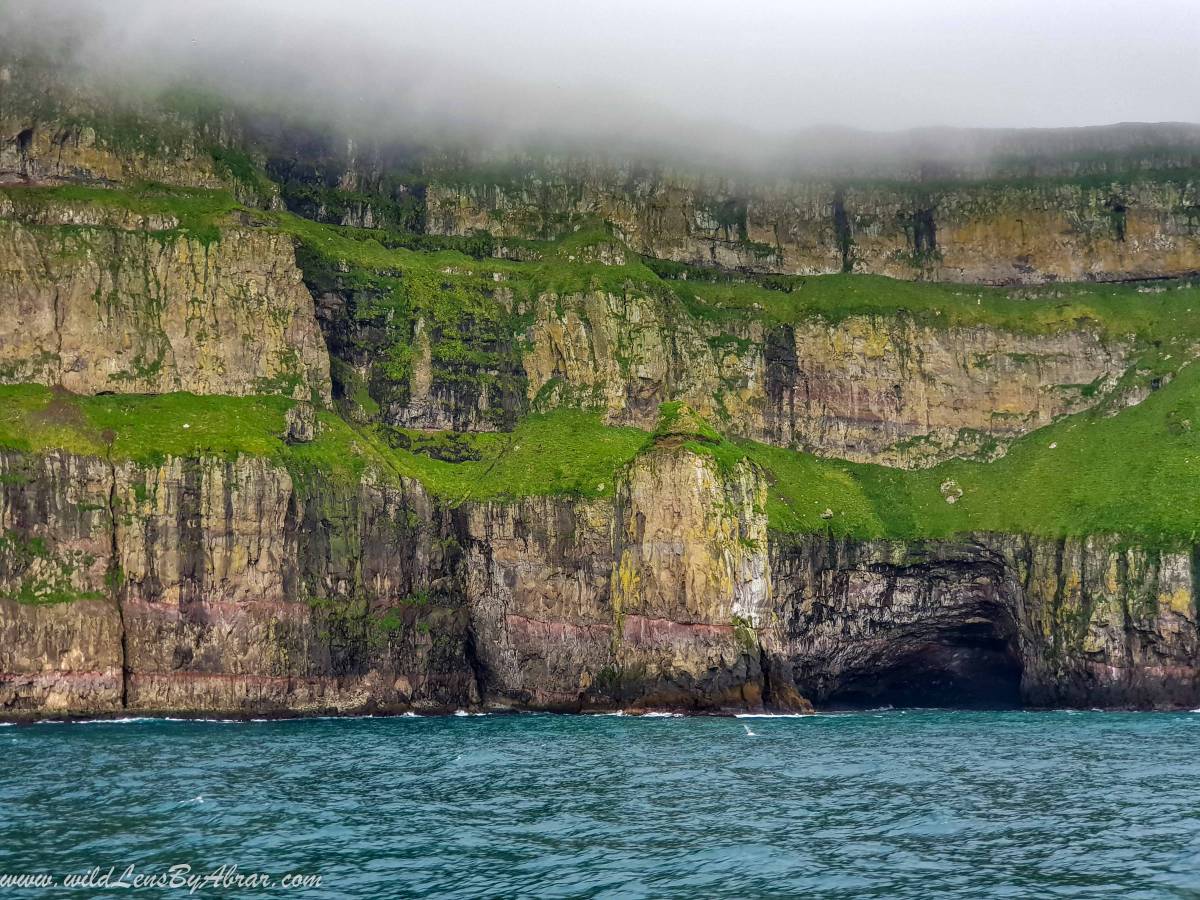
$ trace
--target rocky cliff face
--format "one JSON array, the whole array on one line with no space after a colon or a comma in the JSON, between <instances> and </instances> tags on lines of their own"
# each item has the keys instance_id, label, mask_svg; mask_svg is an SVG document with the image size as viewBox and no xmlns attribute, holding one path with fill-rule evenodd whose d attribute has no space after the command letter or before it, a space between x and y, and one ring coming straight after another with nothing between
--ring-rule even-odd
<instances>
[{"instance_id":1,"label":"rocky cliff face","mask_svg":"<svg viewBox=\"0 0 1200 900\"><path fill-rule=\"evenodd\" d=\"M59 384L77 393L190 391L205 394L281 393L302 399L329 399L327 341L347 372L382 384L380 420L405 427L478 431L509 428L521 413L569 403L604 408L611 422L653 428L660 403L682 400L735 435L858 461L914 466L1001 448L1005 441L1102 400L1131 364L1129 343L1104 339L1092 329L1032 335L993 327L930 327L906 315L850 316L832 322L817 316L778 326L754 317L717 323L691 314L677 297L628 286L623 292L544 293L522 308L502 282L491 282L490 297L475 313L454 309L455 321L417 314L404 336L408 375L402 384L390 375L387 335L401 326L390 310L372 311L370 297L324 292L316 302L324 336L314 322L314 301L302 283L289 238L275 231L228 224L199 236L177 216L65 201L26 203L18 190L0 198L0 279L20 314L0 324L0 382Z\"/></svg>"},{"instance_id":2,"label":"rocky cliff face","mask_svg":"<svg viewBox=\"0 0 1200 900\"><path fill-rule=\"evenodd\" d=\"M428 499L416 485L384 486L295 480L288 472L259 459L169 459L159 466L145 466L58 454L40 458L6 454L0 461L4 485L0 519L0 634L4 634L0 704L6 715L139 711L301 713L456 707L479 700L466 648L468 627L456 573L457 555L452 538L443 539Z\"/></svg>"},{"instance_id":3,"label":"rocky cliff face","mask_svg":"<svg viewBox=\"0 0 1200 900\"><path fill-rule=\"evenodd\" d=\"M86 182L110 184L144 182L207 188L227 187L230 173L222 171L210 150L219 134L209 132L204 123L177 112L114 102L80 73L63 71L58 65L35 55L22 55L6 43L0 52L0 184L17 182L51 184Z\"/></svg>"},{"instance_id":4,"label":"rocky cliff face","mask_svg":"<svg viewBox=\"0 0 1200 900\"><path fill-rule=\"evenodd\" d=\"M731 435L826 456L911 468L928 466L952 457L998 455L1012 439L1106 400L1136 360L1134 341L1103 336L1092 323L1049 333L1020 332L995 326L933 326L903 312L826 319L816 313L789 324L747 316L718 322L691 314L677 297L630 286L620 292L542 293L523 307L501 289L492 301L496 320L468 316L451 328L420 316L399 339L408 363L402 383L386 378L391 365L381 329L363 298L328 292L318 298L319 315L335 356L343 360L342 381L373 386L380 421L399 427L464 431L508 430L521 415L570 405L603 410L608 423L654 429L662 403L681 401Z\"/></svg>"},{"instance_id":5,"label":"rocky cliff face","mask_svg":"<svg viewBox=\"0 0 1200 900\"><path fill-rule=\"evenodd\" d=\"M906 279L1006 283L1163 277L1200 272L1200 154L1196 129L1185 125L1131 126L1035 134L947 133L938 138L909 135L879 157L852 141L832 164L810 165L804 175L787 165L783 175L716 175L709 166L674 167L655 162L520 156L486 159L458 147L424 148L306 129L211 99L168 97L118 104L80 74L0 46L0 182L153 184L232 189L248 205L286 205L308 219L350 226L462 236L482 231L498 237L547 238L596 220L610 221L633 250L668 260L760 272L815 274L855 271ZM277 185L259 173L255 160L262 160Z\"/></svg>"},{"instance_id":6,"label":"rocky cliff face","mask_svg":"<svg viewBox=\"0 0 1200 900\"><path fill-rule=\"evenodd\" d=\"M329 357L314 318L312 296L304 289L290 240L278 234L233 227L202 239L181 228L178 218L75 205L22 207L19 202L0 197L0 287L12 311L0 324L0 382L60 385L76 393L158 393L176 391L233 395L280 393L299 399L329 401Z\"/></svg>"},{"instance_id":7,"label":"rocky cliff face","mask_svg":"<svg viewBox=\"0 0 1200 900\"><path fill-rule=\"evenodd\" d=\"M736 430L761 441L854 460L902 466L924 466L951 456L993 453L1002 443L1097 402L1113 389L1130 362L1127 347L1107 343L1088 331L1026 335L985 327L940 329L919 326L910 320L852 317L833 325L811 321L769 332L763 345L762 422L751 420Z\"/></svg>"},{"instance_id":8,"label":"rocky cliff face","mask_svg":"<svg viewBox=\"0 0 1200 900\"><path fill-rule=\"evenodd\" d=\"M995 452L1005 441L1097 403L1111 391L1131 363L1128 346L1082 329L1037 336L987 327L932 328L904 316L851 316L832 322L816 317L791 325L738 322L715 325L689 316L680 305L632 292L621 295L598 293L546 298L539 303L523 360L531 404L584 403L606 409L610 421L653 429L661 402L680 400L734 434L779 446L799 448L828 456L907 467L928 465L949 457Z\"/></svg>"},{"instance_id":9,"label":"rocky cliff face","mask_svg":"<svg viewBox=\"0 0 1200 900\"><path fill-rule=\"evenodd\" d=\"M754 627L769 614L770 579L766 563L765 487L750 468L723 474L711 459L666 444L638 460L621 476L615 501L573 502L530 501L513 507L485 504L469 513L468 592L476 622L476 640L487 675L487 691L516 704L568 709L655 705L702 709L761 704L761 677Z\"/></svg>"},{"instance_id":10,"label":"rocky cliff face","mask_svg":"<svg viewBox=\"0 0 1200 900\"><path fill-rule=\"evenodd\" d=\"M668 173L641 173L598 167L565 173L548 173L489 184L434 182L427 189L426 227L435 234L465 235L480 229L498 236L549 236L593 218L608 220L637 252L675 261L759 272L821 274L855 271L899 278L991 283L1034 283L1059 280L1111 280L1186 274L1200 270L1200 182L1190 170L1084 179L997 180L993 182L837 183L810 181L768 186Z\"/></svg>"},{"instance_id":11,"label":"rocky cliff face","mask_svg":"<svg viewBox=\"0 0 1200 900\"><path fill-rule=\"evenodd\" d=\"M0 709L8 716L112 713L120 710L255 714L443 709L476 705L541 709L806 707L806 703L1029 703L1037 705L1172 706L1200 704L1200 643L1191 552L1148 551L1115 538L1057 541L985 535L965 540L907 544L768 534L763 476L746 462L730 470L669 438L622 471L612 500L541 499L446 508L412 482L347 484L301 479L263 460L171 459L152 467L72 456L3 454L0 515Z\"/></svg>"},{"instance_id":12,"label":"rocky cliff face","mask_svg":"<svg viewBox=\"0 0 1200 900\"><path fill-rule=\"evenodd\" d=\"M591 162L523 168L503 176L356 146L335 153L209 115L122 116L79 95L55 99L8 66L0 74L0 245L0 565L0 717L158 713L269 715L476 708L573 710L665 707L701 711L824 704L951 703L1171 707L1200 705L1195 533L1155 504L1140 504L1134 531L1059 538L966 530L928 507L987 516L997 491L932 473L871 470L814 459L766 471L767 447L744 453L723 435L860 463L919 469L954 457L997 458L1010 440L1099 403L1115 415L1180 374L1196 354L1191 288L1124 311L1121 296L996 291L979 288L886 297L821 294L797 278L750 279L752 273L876 273L900 279L1008 283L1155 277L1200 271L1196 153L1179 151L1090 167L1082 163L908 178L735 179ZM606 425L627 425L615 463L572 435L540 435L534 460L572 470L558 480L517 473L499 489L476 490L514 447L527 415L564 406L602 411ZM1170 493L1191 464L1194 405L1175 395L1133 431L1107 430L1104 440L1170 444L1171 464L1137 482ZM72 400L75 395L181 392L209 395L204 435L183 443L157 442L138 398ZM274 395L253 409L286 422L243 440L219 396ZM821 510L826 498L776 491L809 473L846 508ZM1104 417L1093 414L1058 452L1065 460L1092 459L1077 446ZM1067 469L1024 450L1002 463L1031 459L1054 477ZM955 534L957 538L888 540L845 536ZM1013 314L1034 293L1045 319ZM60 388L42 408L30 383ZM893 517L873 503L912 504ZM1058 518L1042 534L1073 534Z\"/></svg>"},{"instance_id":13,"label":"rocky cliff face","mask_svg":"<svg viewBox=\"0 0 1200 900\"><path fill-rule=\"evenodd\" d=\"M209 188L225 187L227 180L217 171L211 154L198 148L193 140L182 137L176 146L160 146L132 153L108 140L91 125L78 122L31 119L6 109L9 114L0 116L0 183L17 181L50 184L84 181L115 183L151 182ZM0 69L0 93L2 97L3 69Z\"/></svg>"},{"instance_id":14,"label":"rocky cliff face","mask_svg":"<svg viewBox=\"0 0 1200 900\"><path fill-rule=\"evenodd\" d=\"M769 595L763 486L749 469L724 478L709 459L666 447L625 472L616 503L538 500L446 510L411 482L392 487L297 481L286 471L261 460L171 459L153 468L56 453L45 458L3 455L0 562L0 633L7 635L0 667L0 709L10 715L53 713L88 714L121 710L250 713L443 709L487 702L531 708L617 707L627 703L712 708L761 702L755 622L766 618Z\"/></svg>"}]
</instances>

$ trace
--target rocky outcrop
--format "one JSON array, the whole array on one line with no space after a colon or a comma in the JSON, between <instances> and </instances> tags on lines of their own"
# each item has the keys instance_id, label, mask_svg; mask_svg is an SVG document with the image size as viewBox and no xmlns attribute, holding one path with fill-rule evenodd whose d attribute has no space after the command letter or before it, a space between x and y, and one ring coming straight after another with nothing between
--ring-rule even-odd
<instances>
[{"instance_id":1,"label":"rocky outcrop","mask_svg":"<svg viewBox=\"0 0 1200 900\"><path fill-rule=\"evenodd\" d=\"M278 393L299 399L327 401L330 395L328 355L288 237L234 226L203 239L184 230L173 216L146 217L101 207L41 207L30 211L0 199L0 277L0 288L12 313L0 321L0 382L61 385L76 393L156 393L176 391L236 395Z\"/></svg>"},{"instance_id":2,"label":"rocky outcrop","mask_svg":"<svg viewBox=\"0 0 1200 900\"><path fill-rule=\"evenodd\" d=\"M479 323L468 316L451 328L418 316L413 325L409 376L397 394L381 408L381 421L394 426L432 430L477 431L509 430L516 422L522 407L524 380L513 335L500 333L491 323Z\"/></svg>"},{"instance_id":3,"label":"rocky outcrop","mask_svg":"<svg viewBox=\"0 0 1200 900\"><path fill-rule=\"evenodd\" d=\"M511 294L490 281L486 298L468 293L463 303L456 299L433 310L415 309L409 301L396 302L391 294L396 280L371 276L366 287L329 289L327 284L309 282L317 300L317 316L334 362L334 387L346 415L359 419L372 419L390 426L436 430L475 431L510 430L525 408L525 379L518 345L521 337L513 314Z\"/></svg>"},{"instance_id":4,"label":"rocky outcrop","mask_svg":"<svg viewBox=\"0 0 1200 900\"><path fill-rule=\"evenodd\" d=\"M706 415L712 415L723 375L701 328L675 303L633 291L621 293L597 292L563 296L548 295L539 299L528 335L528 349L523 358L530 400L548 406L574 402L606 409L610 420L652 429L657 421L659 404L681 398ZM753 357L745 363L737 359L730 377L744 383L760 381Z\"/></svg>"},{"instance_id":5,"label":"rocky outcrop","mask_svg":"<svg viewBox=\"0 0 1200 900\"><path fill-rule=\"evenodd\" d=\"M1127 345L1108 343L1089 331L1023 334L983 326L937 329L919 325L910 319L854 316L833 324L811 320L768 333L763 356L763 415L734 423L736 431L765 442L858 461L905 467L930 465L951 456L994 455L1012 439L1091 406L1111 392L1131 362Z\"/></svg>"},{"instance_id":6,"label":"rocky outcrop","mask_svg":"<svg viewBox=\"0 0 1200 900\"><path fill-rule=\"evenodd\" d=\"M986 326L936 328L916 323L910 316L850 316L833 322L817 317L772 327L759 322L712 325L687 315L676 303L634 293L593 293L544 299L539 303L524 359L530 401L546 405L570 402L601 407L612 422L654 428L660 403L681 400L731 433L767 443L851 460L909 467L930 465L950 457L1001 452L1007 441L1103 400L1131 363L1128 347L1083 330L1043 334L1019 333Z\"/></svg>"},{"instance_id":7,"label":"rocky outcrop","mask_svg":"<svg viewBox=\"0 0 1200 900\"><path fill-rule=\"evenodd\" d=\"M206 188L229 187L230 180L210 151L222 136L219 126L211 129L197 119L198 109L172 110L132 101L143 91L129 91L121 103L100 89L94 74L71 68L62 58L48 60L42 53L29 53L10 43L11 34L0 36L0 183L51 184L82 182L105 184L151 183Z\"/></svg>"},{"instance_id":8,"label":"rocky outcrop","mask_svg":"<svg viewBox=\"0 0 1200 900\"><path fill-rule=\"evenodd\" d=\"M1034 283L1058 280L1108 280L1188 274L1200 270L1200 182L1193 169L1096 177L927 182L921 181L864 182L800 181L771 185L617 167L580 165L495 183L446 179L427 186L426 228L434 234L465 235L481 229L497 236L549 237L595 217L611 222L635 251L679 262L758 272L818 274L852 271L902 278L991 283Z\"/></svg>"},{"instance_id":9,"label":"rocky outcrop","mask_svg":"<svg viewBox=\"0 0 1200 900\"><path fill-rule=\"evenodd\" d=\"M92 125L81 122L57 119L41 120L25 115L0 115L0 183L60 184L81 181L105 183L129 183L148 182L207 188L225 188L229 181L217 171L212 154L201 149L190 136L181 136L175 145L166 145L147 137L144 147L121 146L114 138L107 138Z\"/></svg>"},{"instance_id":10,"label":"rocky outcrop","mask_svg":"<svg viewBox=\"0 0 1200 900\"><path fill-rule=\"evenodd\" d=\"M667 706L701 710L760 705L762 692L755 627L767 619L771 592L766 553L765 486L757 472L745 465L725 474L712 458L665 445L635 461L622 475L614 500L583 502L532 500L509 506L490 504L474 507L468 515L468 597L473 610L477 647L486 675L485 694L515 705L569 709L633 706Z\"/></svg>"},{"instance_id":11,"label":"rocky outcrop","mask_svg":"<svg viewBox=\"0 0 1200 900\"><path fill-rule=\"evenodd\" d=\"M109 595L106 577L111 568L112 532L109 499L112 489L111 470L102 460L58 454L36 460L13 454L0 454L0 599L0 707L5 714L104 713L122 709L124 693L123 631L120 610Z\"/></svg>"}]
</instances>

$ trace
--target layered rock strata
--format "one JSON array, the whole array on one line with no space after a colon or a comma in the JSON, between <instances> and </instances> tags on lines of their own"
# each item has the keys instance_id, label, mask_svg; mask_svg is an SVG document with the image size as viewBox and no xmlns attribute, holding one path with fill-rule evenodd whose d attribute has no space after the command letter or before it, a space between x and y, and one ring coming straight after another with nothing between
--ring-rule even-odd
<instances>
[{"instance_id":1,"label":"layered rock strata","mask_svg":"<svg viewBox=\"0 0 1200 900\"><path fill-rule=\"evenodd\" d=\"M1163 707L1200 706L1200 649L1192 550L1156 551L1104 536L1069 541L986 534L953 541L878 542L767 533L763 476L745 462L731 470L668 439L623 470L610 500L538 499L447 508L412 482L354 484L299 477L257 458L171 460L149 467L57 453L39 457L6 452L0 460L0 710L6 717L112 714L124 711L254 715L451 709L465 707L571 710L662 707L697 711L893 703L1007 704Z\"/></svg>"}]
</instances>

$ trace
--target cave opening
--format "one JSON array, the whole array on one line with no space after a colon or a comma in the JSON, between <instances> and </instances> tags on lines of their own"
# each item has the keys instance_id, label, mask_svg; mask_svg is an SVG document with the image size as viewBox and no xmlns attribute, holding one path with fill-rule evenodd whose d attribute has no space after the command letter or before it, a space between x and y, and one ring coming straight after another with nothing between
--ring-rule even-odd
<instances>
[{"instance_id":1,"label":"cave opening","mask_svg":"<svg viewBox=\"0 0 1200 900\"><path fill-rule=\"evenodd\" d=\"M843 675L825 698L825 705L835 708L917 707L981 709L1008 709L1021 707L1021 664L1011 629L982 617L900 641L889 641L885 649L868 662Z\"/></svg>"},{"instance_id":2,"label":"cave opening","mask_svg":"<svg viewBox=\"0 0 1200 900\"><path fill-rule=\"evenodd\" d=\"M936 253L938 249L937 245L936 226L933 208L923 208L916 211L913 218L913 243L916 254L924 255Z\"/></svg>"},{"instance_id":3,"label":"cave opening","mask_svg":"<svg viewBox=\"0 0 1200 900\"><path fill-rule=\"evenodd\" d=\"M33 142L34 132L33 128L28 128L19 132L16 139L18 151L22 156L26 155L29 151Z\"/></svg>"}]
</instances>

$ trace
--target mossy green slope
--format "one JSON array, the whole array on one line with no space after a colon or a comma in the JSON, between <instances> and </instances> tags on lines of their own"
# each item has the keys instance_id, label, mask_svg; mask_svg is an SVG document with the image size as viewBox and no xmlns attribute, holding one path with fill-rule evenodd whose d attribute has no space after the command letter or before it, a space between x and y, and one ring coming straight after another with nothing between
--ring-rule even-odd
<instances>
[{"instance_id":1,"label":"mossy green slope","mask_svg":"<svg viewBox=\"0 0 1200 900\"><path fill-rule=\"evenodd\" d=\"M367 469L383 480L415 477L436 494L452 501L501 499L540 495L599 496L612 491L614 474L646 445L649 435L636 429L606 427L595 412L566 409L525 418L513 432L464 435L476 458L456 464L394 447L394 430L351 426L332 412L317 413L317 436L312 442L288 443L286 415L293 402L281 397L196 396L191 394L78 396L35 385L0 386L0 447L34 454L57 450L152 465L172 456L230 457L240 454L269 458L299 474L317 473L336 478L359 478Z\"/></svg>"},{"instance_id":2,"label":"mossy green slope","mask_svg":"<svg viewBox=\"0 0 1200 900\"><path fill-rule=\"evenodd\" d=\"M114 210L139 216L153 216L167 220L169 224L160 229L146 229L148 233L164 237L185 234L207 244L220 238L220 224L227 222L231 213L241 207L228 191L141 184L122 189L83 185L66 185L54 187L6 186L0 189L0 196L11 204L13 215L19 219L29 218L39 211L53 208L70 209L78 207ZM73 230L93 228L100 226L58 225L58 229Z\"/></svg>"},{"instance_id":3,"label":"mossy green slope","mask_svg":"<svg viewBox=\"0 0 1200 900\"><path fill-rule=\"evenodd\" d=\"M762 466L772 483L768 510L773 528L786 531L827 531L838 535L887 538L937 538L972 532L994 532L1059 537L1106 533L1124 535L1148 545L1193 543L1200 534L1200 367L1183 367L1176 379L1140 404L1110 416L1104 408L1069 417L1014 442L1005 456L992 462L953 460L929 469L910 471L814 458L809 455L753 443L695 443L695 448L730 463L746 456ZM833 517L821 518L827 508Z\"/></svg>"},{"instance_id":4,"label":"mossy green slope","mask_svg":"<svg viewBox=\"0 0 1200 900\"><path fill-rule=\"evenodd\" d=\"M1187 366L1167 385L1136 406L1110 416L1102 409L1070 417L1015 442L1006 456L993 462L951 461L927 470L909 471L837 461L755 443L723 440L705 426L699 434L682 434L672 410L664 434L685 439L692 448L730 466L747 457L763 469L770 486L768 512L772 528L788 532L821 532L863 538L934 539L972 532L998 532L1055 537L1115 532L1154 546L1193 542L1200 533L1200 368ZM350 425L331 413L320 414L320 434L312 443L288 444L283 438L287 399L200 397L190 395L73 397L35 386L0 387L0 446L33 453L57 449L154 463L166 456L246 454L269 457L299 472L321 472L337 477L357 477L369 467L381 477L412 476L449 502L514 499L534 495L599 496L611 494L618 471L656 439L639 429L605 427L596 413L568 408L526 417L512 433L426 436L419 453L399 446L392 433ZM435 458L437 441L465 444L468 458L460 463Z\"/></svg>"}]
</instances>

